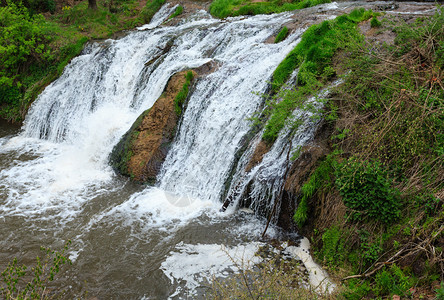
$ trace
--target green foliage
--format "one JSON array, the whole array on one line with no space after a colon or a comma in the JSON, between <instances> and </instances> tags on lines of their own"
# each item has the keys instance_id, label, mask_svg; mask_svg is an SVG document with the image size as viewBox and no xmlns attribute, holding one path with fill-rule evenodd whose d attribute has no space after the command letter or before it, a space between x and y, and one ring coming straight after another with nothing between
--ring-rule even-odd
<instances>
[{"instance_id":1,"label":"green foliage","mask_svg":"<svg viewBox=\"0 0 444 300\"><path fill-rule=\"evenodd\" d=\"M308 215L308 199L312 198L317 191L321 188L327 190L331 185L331 180L330 176L333 172L335 160L336 151L327 156L325 160L321 162L319 166L317 167L308 180L301 188L301 199L295 212L293 219L300 228L304 225L307 219Z\"/></svg>"},{"instance_id":2,"label":"green foliage","mask_svg":"<svg viewBox=\"0 0 444 300\"><path fill-rule=\"evenodd\" d=\"M280 31L276 37L274 43L278 43L282 41L287 37L289 32L288 33L288 29L285 25Z\"/></svg>"},{"instance_id":3,"label":"green foliage","mask_svg":"<svg viewBox=\"0 0 444 300\"><path fill-rule=\"evenodd\" d=\"M194 75L192 71L188 71L186 75L185 74L186 81L183 85L182 88L176 96L174 100L175 110L177 115L179 116L183 113L182 112L183 105L188 95L189 88L194 77Z\"/></svg>"},{"instance_id":4,"label":"green foliage","mask_svg":"<svg viewBox=\"0 0 444 300\"><path fill-rule=\"evenodd\" d=\"M399 195L399 191L393 188L393 182L386 168L376 161L361 161L353 157L340 165L336 170L336 186L343 198L344 205L353 210L350 215L353 220L359 220L366 217L378 220L386 224L390 223L398 219L400 214L401 200Z\"/></svg>"},{"instance_id":5,"label":"green foliage","mask_svg":"<svg viewBox=\"0 0 444 300\"><path fill-rule=\"evenodd\" d=\"M347 287L348 288L343 291L342 295L345 299L352 300L359 300L364 299L364 298L372 289L369 282L367 281L361 281L356 279L352 279L347 282Z\"/></svg>"},{"instance_id":6,"label":"green foliage","mask_svg":"<svg viewBox=\"0 0 444 300\"><path fill-rule=\"evenodd\" d=\"M320 257L326 261L339 261L331 249L340 248L345 258L333 272L342 277L360 274L361 278L345 280L347 287L342 296L347 299L388 298L395 294L408 299L410 287L427 285L443 276L437 260L443 254L440 239L444 214L441 193L444 186L443 167L443 106L444 92L442 88L443 76L443 51L439 49L444 43L444 9L438 6L437 13L432 17L418 18L414 25L385 22L380 31L389 30L398 34L394 45L377 44L369 39L346 44L345 51L341 52L338 70L347 70L343 83L335 90L334 99L327 102L326 118L330 127L336 129L332 136L336 149L342 150L344 160L335 167L335 189L328 196L330 207L323 203L313 209L320 214L314 222L322 233L322 224L336 224L341 230L340 236L334 227L326 230L324 235L313 234L313 245L317 254L332 253L334 254ZM398 258L391 260L399 252L403 257L415 257L415 264L426 266L418 281L409 273L408 268L402 269L392 263L399 260L404 266L405 262ZM349 209L344 218L338 204L337 191L342 195L343 204ZM418 241L428 241L423 250L405 248L410 244L414 244ZM431 259L425 247L433 247L436 254ZM418 287L414 298L427 298ZM346 17L337 17L336 23L350 23ZM330 208L333 204L338 206L327 214L321 211ZM344 240L345 247L341 248L337 245ZM375 270L385 265L385 269Z\"/></svg>"},{"instance_id":7,"label":"green foliage","mask_svg":"<svg viewBox=\"0 0 444 300\"><path fill-rule=\"evenodd\" d=\"M288 118L296 108L303 109L305 108L306 94L309 87L297 90L281 90L278 94L274 95L270 101L267 101L268 110L265 110L265 116L270 116L265 126L265 130L262 138L268 143L273 143L281 130L286 124L290 125L290 130L294 131L302 124L302 120L292 120L292 122L287 121Z\"/></svg>"},{"instance_id":8,"label":"green foliage","mask_svg":"<svg viewBox=\"0 0 444 300\"><path fill-rule=\"evenodd\" d=\"M345 46L348 42L361 38L356 28L356 24L369 18L373 15L373 11L366 11L363 9L355 9L348 15L343 15L333 20L324 21L320 24L312 25L302 36L301 41L286 57L277 68L273 74L273 89L277 90L286 82L291 74L296 68L300 68L298 75L298 83L303 85L310 82L323 74L325 68L331 66L331 59L336 51L340 48Z\"/></svg>"},{"instance_id":9,"label":"green foliage","mask_svg":"<svg viewBox=\"0 0 444 300\"><path fill-rule=\"evenodd\" d=\"M360 238L360 244L361 262L362 262L364 266L368 266L377 261L381 254L383 250L382 245L382 240L378 239L377 240L373 242L369 241L369 239L370 233L364 230L360 230L359 232Z\"/></svg>"},{"instance_id":10,"label":"green foliage","mask_svg":"<svg viewBox=\"0 0 444 300\"><path fill-rule=\"evenodd\" d=\"M444 91L438 82L442 81L442 70L438 65L440 54L436 46L444 42L444 16L443 9L439 8L435 16L417 21L418 25L404 24L391 29L398 33L395 46L379 48L377 52L366 48L363 44L349 45L350 57L348 66L351 70L344 83L338 90L348 104L349 109L348 114L366 114L365 120L356 126L352 134L356 137L354 145L355 151L376 157L402 174L410 174L414 168L422 169L425 184L434 182L437 188L439 175L435 171L443 164L434 165L434 161L439 161L444 152L444 101L443 103ZM418 51L428 54L421 58L415 56ZM398 63L388 65L391 60ZM378 53L384 53L383 59Z\"/></svg>"},{"instance_id":11,"label":"green foliage","mask_svg":"<svg viewBox=\"0 0 444 300\"><path fill-rule=\"evenodd\" d=\"M414 278L405 275L403 271L394 263L390 268L385 268L382 272L378 272L375 277L375 285L374 290L376 294L381 296L386 295L394 295L405 296L408 294L408 290L414 285Z\"/></svg>"},{"instance_id":12,"label":"green foliage","mask_svg":"<svg viewBox=\"0 0 444 300\"><path fill-rule=\"evenodd\" d=\"M395 264L393 264L389 267L385 267L381 270L377 272L374 278L374 282L358 280L353 279L348 282L346 288L343 293L344 298L352 300L356 300L365 298L369 296L373 299L375 296L386 298L396 294L402 298L411 296L409 289L414 286L416 282L415 278L407 275Z\"/></svg>"},{"instance_id":13,"label":"green foliage","mask_svg":"<svg viewBox=\"0 0 444 300\"><path fill-rule=\"evenodd\" d=\"M444 300L444 282L441 282L440 287L435 290L436 294L436 295L435 299L438 300Z\"/></svg>"},{"instance_id":14,"label":"green foliage","mask_svg":"<svg viewBox=\"0 0 444 300\"><path fill-rule=\"evenodd\" d=\"M26 106L22 100L27 88L46 76L51 70L49 66L57 61L57 53L49 46L54 39L52 29L42 15L31 14L28 9L19 2L18 3L8 2L8 6L0 7L0 117L12 120L18 120Z\"/></svg>"},{"instance_id":15,"label":"green foliage","mask_svg":"<svg viewBox=\"0 0 444 300\"><path fill-rule=\"evenodd\" d=\"M56 10L56 2L53 0L26 0L22 2L25 7L26 7L33 13L47 12L54 13Z\"/></svg>"},{"instance_id":16,"label":"green foliage","mask_svg":"<svg viewBox=\"0 0 444 300\"><path fill-rule=\"evenodd\" d=\"M431 194L426 193L418 195L415 198L417 207L421 209L421 210L425 212L426 216L432 216L439 212L443 205L441 200L433 195Z\"/></svg>"},{"instance_id":17,"label":"green foliage","mask_svg":"<svg viewBox=\"0 0 444 300\"><path fill-rule=\"evenodd\" d=\"M145 23L149 23L154 15L161 7L165 2L165 0L149 0L146 5L142 10L140 14L141 20Z\"/></svg>"},{"instance_id":18,"label":"green foliage","mask_svg":"<svg viewBox=\"0 0 444 300\"><path fill-rule=\"evenodd\" d=\"M378 17L373 17L370 22L371 28L376 28L381 27L381 22L376 18Z\"/></svg>"},{"instance_id":19,"label":"green foliage","mask_svg":"<svg viewBox=\"0 0 444 300\"><path fill-rule=\"evenodd\" d=\"M214 0L210 6L210 13L214 16L220 18L225 18L231 16L249 15L266 14L278 13L288 11L310 7L325 3L330 3L330 0L307 0L287 2L279 0L275 0L264 2L258 2L254 3L248 0Z\"/></svg>"},{"instance_id":20,"label":"green foliage","mask_svg":"<svg viewBox=\"0 0 444 300\"><path fill-rule=\"evenodd\" d=\"M41 15L31 15L25 7L21 3L17 4L11 2L5 7L0 7L0 77L3 88L6 85L13 89L16 88L20 89L22 84L16 80L20 71L25 71L31 64L36 63L42 64L46 63L52 59L52 55L51 51L47 45L50 40L44 29L45 21Z\"/></svg>"},{"instance_id":21,"label":"green foliage","mask_svg":"<svg viewBox=\"0 0 444 300\"><path fill-rule=\"evenodd\" d=\"M183 6L179 5L175 10L175 12L168 18L171 19L183 13Z\"/></svg>"},{"instance_id":22,"label":"green foliage","mask_svg":"<svg viewBox=\"0 0 444 300\"><path fill-rule=\"evenodd\" d=\"M345 240L343 236L342 237L342 232L338 226L333 226L325 231L322 237L322 248L320 254L322 260L328 265L332 267L337 266L344 260L344 250Z\"/></svg>"},{"instance_id":23,"label":"green foliage","mask_svg":"<svg viewBox=\"0 0 444 300\"><path fill-rule=\"evenodd\" d=\"M308 207L307 200L304 196L300 201L294 215L293 214L293 219L294 221L298 226L300 228L304 225L308 217Z\"/></svg>"},{"instance_id":24,"label":"green foliage","mask_svg":"<svg viewBox=\"0 0 444 300\"><path fill-rule=\"evenodd\" d=\"M19 121L24 117L29 106L37 96L49 83L57 78L72 58L80 53L85 43L91 38L108 38L115 32L131 28L149 20L165 1L148 1L147 6L140 11L138 0L106 0L100 2L97 10L89 10L87 1L83 1L72 7L66 6L52 16L44 17L36 12L48 11L53 12L55 7L53 0L25 0L21 1L7 0L7 6L0 7L0 117L10 120Z\"/></svg>"},{"instance_id":25,"label":"green foliage","mask_svg":"<svg viewBox=\"0 0 444 300\"><path fill-rule=\"evenodd\" d=\"M72 264L70 260L66 255L66 251L71 243L69 240L61 251L55 251L48 248L41 247L41 249L45 254L43 261L37 256L36 260L37 260L36 266L31 269L31 274L28 271L28 267L24 265L20 266L15 258L1 274L0 290L0 294L5 300L14 299L49 299L48 294L47 286L50 282L54 281L62 266L67 263L70 265ZM31 280L27 282L25 280L31 275Z\"/></svg>"}]
</instances>

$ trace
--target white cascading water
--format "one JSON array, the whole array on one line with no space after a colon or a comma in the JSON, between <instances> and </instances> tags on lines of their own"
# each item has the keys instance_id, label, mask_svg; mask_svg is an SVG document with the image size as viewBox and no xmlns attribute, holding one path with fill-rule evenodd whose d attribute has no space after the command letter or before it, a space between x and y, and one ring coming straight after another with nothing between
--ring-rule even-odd
<instances>
[{"instance_id":1,"label":"white cascading water","mask_svg":"<svg viewBox=\"0 0 444 300\"><path fill-rule=\"evenodd\" d=\"M126 237L117 242L121 251L118 259L132 260L128 253L138 256L138 264L143 265L146 253L136 253L132 250L151 243L150 253L160 253L150 275L133 277L134 273L128 274L128 286L140 280L157 276L154 280L164 280L156 273L163 258L162 270L173 281L167 270L169 261L164 256L179 242L195 234L174 235L187 230L184 226L204 214L214 226L231 217L219 212L225 183L236 163L235 156L244 145L246 136L250 129L249 117L263 106L263 98L258 94L265 92L274 70L296 43L303 30L295 30L287 39L277 44L265 42L277 33L284 23L290 20L292 13L216 20L203 10L174 27L158 26L169 17L175 7L164 6L150 23L120 39L91 44L67 66L62 76L46 88L31 107L21 133L15 137L0 140L0 160L5 162L0 174L0 218L18 221L23 231L17 232L12 228L1 236L6 244L20 243L21 232L28 231L60 239L73 238L78 249L72 252L72 259L95 261L95 249L101 246L104 252L112 242L97 243L92 236L103 238ZM113 172L108 163L109 154L122 136L142 112L151 107L161 94L169 79L176 72L201 66L211 62L215 67L213 72L199 79L193 88L175 140L158 179L158 187L131 187ZM231 188L241 185L243 189L252 182L253 207L259 207L267 191L275 192L281 184L286 162L286 137L282 134L261 163L248 174L242 171L253 148L249 147L240 160ZM233 243L248 240L260 233L263 224L249 217L247 224L230 229L225 235L233 235ZM127 265L108 266L102 270L103 264L98 264L90 270L92 278L100 277L104 280L91 292L106 295L106 282L112 282L115 270L125 269ZM293 148L306 142L313 134L314 124L307 121L293 138ZM187 207L179 207L171 201L185 196L190 202ZM225 237L215 237L214 245L203 249L212 249L220 243L225 243ZM166 286L155 295L167 295L173 292ZM109 292L116 297L121 291L109 286ZM183 246L179 249L197 249L193 246ZM9 160L2 160L2 155L15 158ZM129 226L130 231L120 232Z\"/></svg>"},{"instance_id":2,"label":"white cascading water","mask_svg":"<svg viewBox=\"0 0 444 300\"><path fill-rule=\"evenodd\" d=\"M340 81L336 81L329 87L320 92L318 95L307 100L306 104L311 103L311 110L301 109L296 109L291 116L294 120L299 119L303 120L302 124L294 131L290 131L288 126L284 128L271 148L264 156L261 162L259 163L248 172L245 170L256 147L260 141L263 131L258 133L240 159L228 193L230 200L230 204L235 206L241 201L249 203L251 209L260 215L271 214L275 205L275 201L279 201L278 197L282 186L286 182L285 173L290 167L300 148L313 140L315 132L318 126L320 119L316 112L323 108L323 101L318 100L327 97L331 88L339 84ZM279 215L279 205L276 205L277 210L273 214L273 222ZM295 76L288 81L296 81Z\"/></svg>"}]
</instances>

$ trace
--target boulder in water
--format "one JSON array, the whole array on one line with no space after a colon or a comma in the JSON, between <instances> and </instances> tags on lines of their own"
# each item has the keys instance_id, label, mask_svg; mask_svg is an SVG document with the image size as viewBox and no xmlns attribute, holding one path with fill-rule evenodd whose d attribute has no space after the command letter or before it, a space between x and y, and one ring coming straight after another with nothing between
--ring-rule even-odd
<instances>
[{"instance_id":1,"label":"boulder in water","mask_svg":"<svg viewBox=\"0 0 444 300\"><path fill-rule=\"evenodd\" d=\"M145 183L154 183L168 152L170 144L173 140L177 123L182 112L183 99L188 93L189 87L196 73L192 71L184 71L176 74L171 77L163 93L151 108L142 113L134 123L131 128L123 137L113 150L111 154L111 163L115 170L123 175L130 176L134 181Z\"/></svg>"}]
</instances>

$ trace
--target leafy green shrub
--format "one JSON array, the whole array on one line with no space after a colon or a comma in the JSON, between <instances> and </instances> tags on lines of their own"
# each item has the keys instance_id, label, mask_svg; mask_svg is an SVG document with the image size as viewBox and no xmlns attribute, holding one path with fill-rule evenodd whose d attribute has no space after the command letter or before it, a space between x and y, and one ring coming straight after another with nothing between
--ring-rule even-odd
<instances>
[{"instance_id":1,"label":"leafy green shrub","mask_svg":"<svg viewBox=\"0 0 444 300\"><path fill-rule=\"evenodd\" d=\"M401 200L399 195L399 191L392 187L393 183L386 168L376 161L361 161L353 157L340 165L335 172L336 178L336 186L343 198L343 202L348 208L352 209L351 216L353 220L358 220L362 217L368 217L371 219L375 219L387 224L392 222L398 218L400 214Z\"/></svg>"},{"instance_id":2,"label":"leafy green shrub","mask_svg":"<svg viewBox=\"0 0 444 300\"><path fill-rule=\"evenodd\" d=\"M361 262L365 265L370 265L378 260L379 257L383 250L382 245L382 240L378 238L375 242L370 242L369 239L370 233L365 230L361 230L357 232L359 232L360 240L360 250Z\"/></svg>"},{"instance_id":3,"label":"leafy green shrub","mask_svg":"<svg viewBox=\"0 0 444 300\"><path fill-rule=\"evenodd\" d=\"M431 194L423 194L416 196L415 201L416 199L416 205L422 209L423 209L427 216L431 216L435 214L438 210L439 212L440 205L440 203L442 207L442 203L440 199L435 197Z\"/></svg>"},{"instance_id":4,"label":"leafy green shrub","mask_svg":"<svg viewBox=\"0 0 444 300\"><path fill-rule=\"evenodd\" d=\"M183 13L183 6L179 5L180 6L176 7L175 12L168 18L171 19Z\"/></svg>"},{"instance_id":5,"label":"leafy green shrub","mask_svg":"<svg viewBox=\"0 0 444 300\"><path fill-rule=\"evenodd\" d=\"M31 68L40 69L44 70L49 63L54 59L53 53L48 45L51 40L51 36L46 32L46 22L42 15L31 15L28 9L20 3L8 2L8 6L0 7L0 105L7 104L6 111L0 112L4 116L15 110L19 110L21 98L26 87L23 81L27 79L22 75L28 73Z\"/></svg>"},{"instance_id":6,"label":"leafy green shrub","mask_svg":"<svg viewBox=\"0 0 444 300\"><path fill-rule=\"evenodd\" d=\"M23 286L23 281L28 275L28 267L24 265L19 266L16 257L1 274L0 289L0 296L7 300L20 299L29 299L33 300L42 299L48 299L48 293L47 286L50 282L54 281L62 266L67 263L71 265L72 263L66 255L66 251L71 243L69 240L61 251L55 251L48 248L41 247L41 250L46 253L44 259L42 260L37 256L36 260L37 260L36 266L32 268L31 280L24 285Z\"/></svg>"},{"instance_id":7,"label":"leafy green shrub","mask_svg":"<svg viewBox=\"0 0 444 300\"><path fill-rule=\"evenodd\" d=\"M289 32L288 33L288 29L285 25L280 31L276 37L274 43L278 43L282 41L287 37Z\"/></svg>"}]
</instances>

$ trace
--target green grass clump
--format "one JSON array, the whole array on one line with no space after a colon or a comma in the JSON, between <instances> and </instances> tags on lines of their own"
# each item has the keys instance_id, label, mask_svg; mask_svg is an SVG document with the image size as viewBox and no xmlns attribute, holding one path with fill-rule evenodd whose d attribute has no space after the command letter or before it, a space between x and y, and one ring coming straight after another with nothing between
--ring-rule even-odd
<instances>
[{"instance_id":1,"label":"green grass clump","mask_svg":"<svg viewBox=\"0 0 444 300\"><path fill-rule=\"evenodd\" d=\"M335 161L334 155L337 153L332 153L318 166L310 177L308 181L302 186L301 191L301 199L295 212L293 219L300 229L305 223L307 219L308 215L308 200L313 197L316 192L321 188L324 189L328 189L331 185L331 180L330 175L333 171L333 165Z\"/></svg>"},{"instance_id":2,"label":"green grass clump","mask_svg":"<svg viewBox=\"0 0 444 300\"><path fill-rule=\"evenodd\" d=\"M278 13L286 11L290 11L314 6L325 3L330 3L330 0L307 0L288 2L283 3L282 1L276 0L252 3L247 0L214 0L210 7L210 13L214 16L220 18L225 18L231 16L251 15L266 14Z\"/></svg>"},{"instance_id":3,"label":"green grass clump","mask_svg":"<svg viewBox=\"0 0 444 300\"><path fill-rule=\"evenodd\" d=\"M301 41L286 57L277 68L273 74L273 89L276 91L287 81L293 71L298 67L301 69L298 78L298 84L305 84L311 80L321 76L325 68L331 65L331 59L336 51L340 48L345 46L344 42L349 42L353 39L359 39L359 34L356 28L356 24L369 18L374 14L370 11L366 11L363 9L357 9L352 11L349 15L344 15L332 20L325 21L320 24L312 25L302 36Z\"/></svg>"},{"instance_id":4,"label":"green grass clump","mask_svg":"<svg viewBox=\"0 0 444 300\"><path fill-rule=\"evenodd\" d=\"M171 19L178 16L179 15L183 13L183 6L179 5L175 10L175 12L168 18Z\"/></svg>"},{"instance_id":5,"label":"green grass clump","mask_svg":"<svg viewBox=\"0 0 444 300\"><path fill-rule=\"evenodd\" d=\"M175 110L177 115L179 116L183 113L182 112L183 105L188 95L189 89L189 88L194 77L194 75L192 71L188 71L186 75L185 74L186 81L183 85L182 88L176 96L174 100Z\"/></svg>"},{"instance_id":6,"label":"green grass clump","mask_svg":"<svg viewBox=\"0 0 444 300\"><path fill-rule=\"evenodd\" d=\"M370 22L371 28L376 28L381 27L381 22L375 17L373 17Z\"/></svg>"},{"instance_id":7,"label":"green grass clump","mask_svg":"<svg viewBox=\"0 0 444 300\"><path fill-rule=\"evenodd\" d=\"M278 34L275 39L274 43L278 43L284 40L288 35L288 29L285 25L280 32Z\"/></svg>"}]
</instances>

